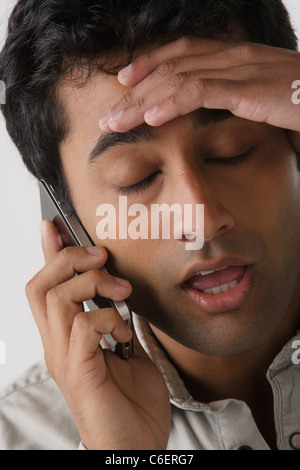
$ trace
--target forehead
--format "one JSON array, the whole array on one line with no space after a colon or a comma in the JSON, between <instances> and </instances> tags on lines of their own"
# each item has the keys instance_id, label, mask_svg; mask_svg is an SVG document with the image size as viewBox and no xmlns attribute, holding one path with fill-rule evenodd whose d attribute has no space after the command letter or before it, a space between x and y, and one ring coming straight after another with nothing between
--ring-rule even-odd
<instances>
[{"instance_id":1,"label":"forehead","mask_svg":"<svg viewBox=\"0 0 300 470\"><path fill-rule=\"evenodd\" d=\"M85 123L89 122L99 134L99 128L98 124L100 116L104 114L112 108L132 87L126 87L119 82L117 75L112 75L101 72L95 68L87 78L88 73L88 68L81 67L73 69L72 72L65 74L58 86L57 92L59 101L63 104L66 116L69 122L69 128L71 132L78 132ZM221 40L223 44L230 40L230 42L241 41L245 33L234 22L230 38L228 36L228 32L224 35L221 31L215 39ZM149 46L141 48L134 53L133 61L147 52L151 52L160 47L160 44L156 43ZM110 62L109 67L117 69L118 64L127 61L121 53L115 59ZM194 37L195 42L202 39Z\"/></svg>"},{"instance_id":2,"label":"forehead","mask_svg":"<svg viewBox=\"0 0 300 470\"><path fill-rule=\"evenodd\" d=\"M99 126L99 117L104 114L115 104L132 88L120 84L116 76L111 76L98 73L92 77L82 86L75 85L71 82L65 84L59 91L59 99L63 106L68 121L69 139L74 138L79 135L86 137L95 134L114 138L116 134L118 138L123 137L128 140L133 141L136 133L141 137L148 137L154 135L158 129L152 128L144 124L133 130L123 134L114 133L109 134L103 133ZM225 120L233 116L229 111L200 108L192 113L189 116L195 130L199 128ZM166 128L166 125L160 127Z\"/></svg>"},{"instance_id":3,"label":"forehead","mask_svg":"<svg viewBox=\"0 0 300 470\"><path fill-rule=\"evenodd\" d=\"M62 84L58 87L57 92L58 98L63 107L65 113L68 120L68 127L71 133L81 130L87 122L89 126L93 126L99 132L100 129L98 125L99 119L102 114L110 109L130 88L122 86L119 82L117 76L112 76L93 72L91 76L83 82L80 80L70 80L65 79Z\"/></svg>"}]
</instances>

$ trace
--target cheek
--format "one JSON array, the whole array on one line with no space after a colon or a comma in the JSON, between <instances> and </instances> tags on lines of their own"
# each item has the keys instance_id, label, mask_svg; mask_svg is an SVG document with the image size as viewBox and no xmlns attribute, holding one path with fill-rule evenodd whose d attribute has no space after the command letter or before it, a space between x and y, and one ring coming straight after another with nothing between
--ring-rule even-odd
<instances>
[{"instance_id":1,"label":"cheek","mask_svg":"<svg viewBox=\"0 0 300 470\"><path fill-rule=\"evenodd\" d=\"M235 204L238 204L241 220L247 221L251 226L261 228L268 237L272 237L276 236L276 232L284 231L289 228L289 221L296 229L299 216L300 200L300 175L294 155L290 152L278 152L268 157L263 165L259 165L255 172L249 176L248 182L245 182L244 189L241 187L238 200Z\"/></svg>"},{"instance_id":2,"label":"cheek","mask_svg":"<svg viewBox=\"0 0 300 470\"><path fill-rule=\"evenodd\" d=\"M266 222L275 220L275 223L280 223L283 230L287 230L292 229L298 225L300 202L300 179L296 164L295 159L287 158L285 162L282 158L280 164L275 166L273 171L268 178L265 178L263 190L261 195L263 207L266 207L265 214L266 218Z\"/></svg>"},{"instance_id":3,"label":"cheek","mask_svg":"<svg viewBox=\"0 0 300 470\"><path fill-rule=\"evenodd\" d=\"M157 276L157 245L157 241L139 239L134 241L128 237L125 239L118 239L118 225L117 228L117 239L110 238L103 240L98 237L96 229L98 221L95 218L91 223L87 222L86 227L89 227L89 232L95 244L103 246L107 249L109 255L107 265L109 271L115 275L126 278L134 285L139 284L140 286L153 285Z\"/></svg>"},{"instance_id":4,"label":"cheek","mask_svg":"<svg viewBox=\"0 0 300 470\"><path fill-rule=\"evenodd\" d=\"M291 263L295 264L295 256L298 258L300 251L300 177L295 160L293 155L286 158L274 159L274 165L267 171L263 174L257 184L252 207L253 211L252 219L256 226L260 228L261 233L269 247L269 253L271 264L276 264L281 263L281 269L285 270L285 267Z\"/></svg>"}]
</instances>

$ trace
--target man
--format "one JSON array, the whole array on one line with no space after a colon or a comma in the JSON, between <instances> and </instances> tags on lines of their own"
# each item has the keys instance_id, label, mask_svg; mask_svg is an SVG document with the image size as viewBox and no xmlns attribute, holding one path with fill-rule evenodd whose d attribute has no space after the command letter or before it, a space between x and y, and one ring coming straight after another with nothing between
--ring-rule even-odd
<instances>
[{"instance_id":1,"label":"man","mask_svg":"<svg viewBox=\"0 0 300 470\"><path fill-rule=\"evenodd\" d=\"M42 338L49 377L41 365L4 395L1 407L2 447L7 448L75 448L82 440L81 449L288 449L300 447L300 367L292 360L299 327L300 179L297 155L300 150L300 108L294 102L296 80L300 79L300 64L296 40L283 4L279 1L160 2L156 1L89 2L21 0L12 14L7 41L1 56L2 79L7 84L7 105L4 109L8 129L31 173L57 187L97 245L92 248L65 248L55 225L46 221L41 227L45 266L27 285L26 292ZM129 204L142 204L149 209L155 204L204 204L204 244L200 250L185 250L191 234L183 228L180 238L169 239L108 239L101 242L97 235L97 207L102 204L118 205L119 196L126 196ZM135 332L130 331L114 309L84 312L82 303L98 294L116 301L128 299L135 313ZM109 350L98 347L102 335L110 333L117 342L127 342L134 336L135 354L125 362ZM112 276L99 271L106 263Z\"/></svg>"}]
</instances>

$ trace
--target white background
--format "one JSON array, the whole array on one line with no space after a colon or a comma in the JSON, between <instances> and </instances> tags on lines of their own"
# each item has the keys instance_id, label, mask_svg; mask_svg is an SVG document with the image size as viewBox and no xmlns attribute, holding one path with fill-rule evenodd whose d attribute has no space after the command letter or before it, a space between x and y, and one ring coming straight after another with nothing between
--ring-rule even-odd
<instances>
[{"instance_id":1,"label":"white background","mask_svg":"<svg viewBox=\"0 0 300 470\"><path fill-rule=\"evenodd\" d=\"M0 183L1 219L0 242L0 300L0 341L4 341L6 346L6 365L0 365L0 389L13 380L32 364L43 358L43 352L39 335L31 314L24 292L25 283L43 266L43 259L39 236L40 211L38 189L35 181L25 168L18 153L8 135L1 114L0 121L0 148L1 152L0 165L1 185ZM12 0L1 0L0 9L0 46L2 46L5 36L7 21L11 10L16 2ZM285 2L289 9L300 39L300 0L286 0Z\"/></svg>"}]
</instances>

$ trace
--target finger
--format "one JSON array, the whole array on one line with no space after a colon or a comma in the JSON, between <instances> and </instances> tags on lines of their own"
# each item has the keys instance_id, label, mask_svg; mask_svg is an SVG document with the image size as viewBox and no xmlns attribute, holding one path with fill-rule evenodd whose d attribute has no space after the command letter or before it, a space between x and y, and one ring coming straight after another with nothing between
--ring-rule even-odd
<instances>
[{"instance_id":1,"label":"finger","mask_svg":"<svg viewBox=\"0 0 300 470\"><path fill-rule=\"evenodd\" d=\"M178 117L192 112L200 108L228 110L238 117L247 118L243 113L243 108L241 105L242 99L246 110L247 104L254 106L244 93L245 89L243 82L227 80L207 79L196 79L184 92L179 91L150 110L145 113L145 122L151 126L159 126Z\"/></svg>"},{"instance_id":2,"label":"finger","mask_svg":"<svg viewBox=\"0 0 300 470\"><path fill-rule=\"evenodd\" d=\"M105 264L108 255L105 249L101 247L86 248L82 247L69 247L62 250L53 257L44 268L37 273L26 285L26 295L30 305L32 313L42 338L46 340L48 335L47 308L47 296L50 291L59 285L74 277L77 272L84 272L93 269L100 268Z\"/></svg>"},{"instance_id":3,"label":"finger","mask_svg":"<svg viewBox=\"0 0 300 470\"><path fill-rule=\"evenodd\" d=\"M142 115L160 101L167 98L163 93L162 84L167 88L172 89L174 83L182 84L184 76L200 72L203 78L214 78L238 80L250 78L255 72L255 64L261 64L265 67L267 63L272 63L276 59L278 63L278 52L275 48L249 43L230 43L220 48L220 41L202 41L201 48L208 42L210 53L194 55L189 51L189 55L182 57L172 57L163 62L123 97L111 110L101 117L99 124L102 129L107 132L112 131L123 132L142 123ZM290 54L284 56L281 60L290 60ZM217 52L213 52L211 43L218 48ZM130 113L135 115L136 119L130 120ZM143 56L148 60L151 54ZM159 54L156 50L152 54Z\"/></svg>"},{"instance_id":4,"label":"finger","mask_svg":"<svg viewBox=\"0 0 300 470\"><path fill-rule=\"evenodd\" d=\"M128 93L111 111L106 117L104 121L100 119L100 127L107 132L113 131L118 132L124 132L138 126L144 122L144 115L146 111L151 109L160 102L164 101L169 96L174 93L174 88L184 87L194 74L182 72L183 73L177 73L158 85L143 92L136 90ZM127 105L124 104L126 100Z\"/></svg>"},{"instance_id":5,"label":"finger","mask_svg":"<svg viewBox=\"0 0 300 470\"><path fill-rule=\"evenodd\" d=\"M179 116L187 114L199 108L216 109L222 109L227 110L240 117L238 110L242 99L240 91L243 87L243 82L235 82L228 80L205 79L201 78L193 82L188 91L184 94L179 92L163 102L153 110L145 113L145 122L153 126L159 126ZM246 102L245 96L243 97Z\"/></svg>"},{"instance_id":6,"label":"finger","mask_svg":"<svg viewBox=\"0 0 300 470\"><path fill-rule=\"evenodd\" d=\"M155 111L157 104L168 100L173 101L178 94L187 95L183 97L189 99L189 87L196 81L203 78L238 81L248 80L252 72L252 66L242 66L223 69L204 69L200 71L190 72L192 66L196 64L194 58L189 58L182 62L182 66L178 67L175 74L167 75L165 80L155 84L153 88L148 87L148 90L140 92L139 84L135 90L127 94L127 105L123 110L122 116L118 120L114 120L114 115L118 115L118 113L123 104L121 100L112 110L110 119L108 123L110 129L119 132L123 132L138 126L147 120L145 116L147 112L147 118ZM184 103L187 109L191 109L189 101ZM188 61L190 66L184 67ZM192 100L192 108L196 102ZM129 103L129 94L132 97ZM190 111L186 111L182 114L186 114Z\"/></svg>"},{"instance_id":7,"label":"finger","mask_svg":"<svg viewBox=\"0 0 300 470\"><path fill-rule=\"evenodd\" d=\"M93 270L82 274L57 286L49 291L46 298L47 304L47 315L50 337L56 357L59 361L63 359L68 350L69 338L74 319L83 309L82 303L87 300L93 298L97 295L117 301L121 301L127 298L131 294L132 290L130 283L124 280L121 285L119 279L98 270Z\"/></svg>"},{"instance_id":8,"label":"finger","mask_svg":"<svg viewBox=\"0 0 300 470\"><path fill-rule=\"evenodd\" d=\"M56 286L63 283L72 278L78 273L87 271L98 268L99 269L104 266L108 258L108 254L104 247L96 246L94 247L66 247L56 254L36 276L36 283L39 287L40 293L44 294Z\"/></svg>"},{"instance_id":9,"label":"finger","mask_svg":"<svg viewBox=\"0 0 300 470\"><path fill-rule=\"evenodd\" d=\"M49 336L49 332L47 319L46 314L46 303L44 295L42 295L40 290L39 285L36 281L36 276L26 284L25 292L35 321L40 334L43 345L44 351L48 350L51 348Z\"/></svg>"},{"instance_id":10,"label":"finger","mask_svg":"<svg viewBox=\"0 0 300 470\"><path fill-rule=\"evenodd\" d=\"M95 358L98 360L97 375L97 380L101 380L101 365L105 375L104 358L103 352L100 350L99 345L103 335L111 334L115 341L122 343L130 341L132 337L132 333L122 319L115 309L103 309L78 314L74 319L70 336L69 351L69 361L74 367L82 370L82 366L89 363L88 361Z\"/></svg>"},{"instance_id":11,"label":"finger","mask_svg":"<svg viewBox=\"0 0 300 470\"><path fill-rule=\"evenodd\" d=\"M279 88L270 88L267 80L261 80L259 83L256 79L248 80L219 79L205 78L200 77L190 83L190 85L178 91L156 106L153 109L146 112L144 118L146 123L151 126L159 126L180 116L185 115L200 108L228 110L234 115L240 118L258 122L263 122L281 128L285 127L291 130L298 130L299 128L296 120L293 116L293 109L288 99L288 91L287 92L285 122L282 118L283 113L281 108L277 106L277 102L274 98Z\"/></svg>"},{"instance_id":12,"label":"finger","mask_svg":"<svg viewBox=\"0 0 300 470\"><path fill-rule=\"evenodd\" d=\"M54 223L48 220L44 220L40 225L40 230L42 245L43 252L46 263L50 261L56 253L57 254L63 247L63 242L61 237Z\"/></svg>"},{"instance_id":13,"label":"finger","mask_svg":"<svg viewBox=\"0 0 300 470\"><path fill-rule=\"evenodd\" d=\"M164 62L176 58L180 58L184 56L191 55L211 54L227 50L231 48L236 44L235 42L221 41L186 36L168 44L155 49L142 55L135 60L127 67L119 72L118 76L119 80L123 85L130 86L134 86L156 69Z\"/></svg>"},{"instance_id":14,"label":"finger","mask_svg":"<svg viewBox=\"0 0 300 470\"><path fill-rule=\"evenodd\" d=\"M34 314L37 321L40 315L45 315L46 300L46 296L49 291L58 285L74 277L77 272L84 272L92 269L101 268L106 262L108 255L106 251L103 247L94 247L90 248L80 247L69 247L62 250L52 257L48 264L35 275L26 285L26 294Z\"/></svg>"},{"instance_id":15,"label":"finger","mask_svg":"<svg viewBox=\"0 0 300 470\"><path fill-rule=\"evenodd\" d=\"M105 249L98 247L91 254L86 248L80 247L70 247L62 250L53 257L44 268L29 281L26 286L26 295L33 315L41 336L45 352L51 349L51 342L49 336L49 328L47 314L47 296L49 291L61 283L75 276L78 268L83 271L102 267L107 258L107 253Z\"/></svg>"},{"instance_id":16,"label":"finger","mask_svg":"<svg viewBox=\"0 0 300 470\"><path fill-rule=\"evenodd\" d=\"M63 308L71 308L68 306L76 304L80 305L85 301L92 299L97 295L117 301L122 301L131 295L132 291L131 284L126 280L117 278L98 269L94 269L81 274L57 286L49 291L47 295L51 302Z\"/></svg>"},{"instance_id":17,"label":"finger","mask_svg":"<svg viewBox=\"0 0 300 470\"><path fill-rule=\"evenodd\" d=\"M184 87L189 80L195 77L229 79L236 80L249 79L254 68L250 63L260 60L261 54L256 53L258 48L256 45L242 44L214 53L202 55L198 55L176 58L172 58L164 62L136 86L125 94L123 98L107 113L100 119L99 124L102 129L107 132L111 130L118 132L123 132L139 125L144 121L143 116L147 110L152 109L155 105L174 93L174 89Z\"/></svg>"},{"instance_id":18,"label":"finger","mask_svg":"<svg viewBox=\"0 0 300 470\"><path fill-rule=\"evenodd\" d=\"M124 69L119 72L118 76L120 83L126 86L135 86L144 79L162 64L171 60L191 56L197 56L203 60L212 58L213 63L212 67L221 67L237 63L252 63L252 61L264 63L271 62L277 58L279 53L283 52L287 60L291 54L295 55L295 51L289 51L285 49L250 42L230 41L224 41L185 36L164 46L157 48L142 55L135 60ZM282 55L281 60L285 60Z\"/></svg>"},{"instance_id":19,"label":"finger","mask_svg":"<svg viewBox=\"0 0 300 470\"><path fill-rule=\"evenodd\" d=\"M220 47L219 42L212 41L218 44L218 52L204 55L191 55L190 50L188 56L183 57L178 55L178 51L170 58L168 55L166 61L158 63L158 59L153 62L158 65L154 70L149 70L149 74L131 90L127 92L124 96L110 111L106 112L99 118L99 127L106 132L114 131L119 132L123 132L136 126L143 122L142 117L146 110L151 108L154 100L158 101L164 98L161 89L162 82L167 89L173 87L173 83L178 81L181 77L187 76L200 69L213 68L218 64L218 68L228 67L228 63L230 59L233 64L239 60L240 54L233 54L233 58L224 53L219 51ZM135 115L135 119L129 123L130 113ZM151 54L142 57L151 62ZM172 49L173 42L167 49L169 54ZM158 54L158 51L153 51L154 55ZM187 42L179 43L185 46ZM183 46L178 48L181 50ZM233 48L225 50L229 51Z\"/></svg>"},{"instance_id":20,"label":"finger","mask_svg":"<svg viewBox=\"0 0 300 470\"><path fill-rule=\"evenodd\" d=\"M143 121L143 114L149 109L158 101L164 99L178 77L188 76L192 71L196 70L199 62L199 58L193 56L179 59L171 59L161 65L144 80L131 90L127 92L121 100L107 113L100 119L99 124L102 129L107 132L114 130L119 132L125 131L136 126Z\"/></svg>"}]
</instances>

